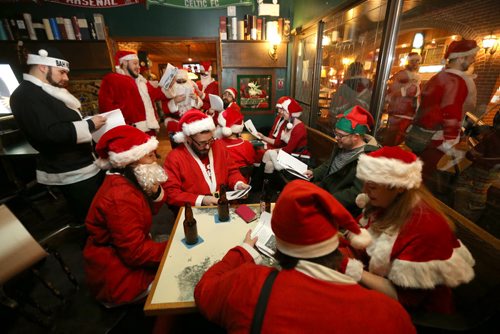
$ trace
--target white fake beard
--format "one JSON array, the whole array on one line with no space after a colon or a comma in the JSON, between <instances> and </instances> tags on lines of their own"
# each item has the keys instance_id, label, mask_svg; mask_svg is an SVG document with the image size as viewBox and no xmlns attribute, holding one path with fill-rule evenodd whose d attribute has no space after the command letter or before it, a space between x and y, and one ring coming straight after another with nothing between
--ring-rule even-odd
<instances>
[{"instance_id":1,"label":"white fake beard","mask_svg":"<svg viewBox=\"0 0 500 334\"><path fill-rule=\"evenodd\" d=\"M167 181L168 177L165 171L161 166L155 162L150 164L140 164L132 168L138 183L145 192L149 195L153 195L155 185L163 183Z\"/></svg>"}]
</instances>

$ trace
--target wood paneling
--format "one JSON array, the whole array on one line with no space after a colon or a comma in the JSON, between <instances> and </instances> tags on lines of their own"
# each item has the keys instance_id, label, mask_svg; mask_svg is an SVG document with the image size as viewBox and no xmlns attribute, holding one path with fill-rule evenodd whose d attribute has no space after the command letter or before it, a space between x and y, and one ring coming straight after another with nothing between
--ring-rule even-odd
<instances>
[{"instance_id":1,"label":"wood paneling","mask_svg":"<svg viewBox=\"0 0 500 334\"><path fill-rule=\"evenodd\" d=\"M269 43L264 41L224 41L221 46L222 56L222 68L286 68L287 54L287 43L281 43L278 48L277 52L278 58L276 62L272 60L268 53L269 47Z\"/></svg>"}]
</instances>

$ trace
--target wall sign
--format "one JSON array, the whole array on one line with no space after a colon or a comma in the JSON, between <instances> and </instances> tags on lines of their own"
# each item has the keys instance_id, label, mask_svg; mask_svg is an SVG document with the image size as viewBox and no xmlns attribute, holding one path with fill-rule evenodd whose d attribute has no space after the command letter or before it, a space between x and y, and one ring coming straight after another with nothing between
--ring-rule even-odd
<instances>
[{"instance_id":1,"label":"wall sign","mask_svg":"<svg viewBox=\"0 0 500 334\"><path fill-rule=\"evenodd\" d=\"M277 84L276 86L277 90L283 90L284 88L284 79L282 78L278 78L277 80Z\"/></svg>"},{"instance_id":2,"label":"wall sign","mask_svg":"<svg viewBox=\"0 0 500 334\"><path fill-rule=\"evenodd\" d=\"M139 4L145 4L147 0L45 0L45 2L50 2L62 4L70 6L78 7L93 8L105 8L118 7Z\"/></svg>"},{"instance_id":3,"label":"wall sign","mask_svg":"<svg viewBox=\"0 0 500 334\"><path fill-rule=\"evenodd\" d=\"M208 9L225 7L230 6L248 6L253 5L253 0L146 0L148 6L155 5L161 5L165 6L178 7L188 9Z\"/></svg>"}]
</instances>

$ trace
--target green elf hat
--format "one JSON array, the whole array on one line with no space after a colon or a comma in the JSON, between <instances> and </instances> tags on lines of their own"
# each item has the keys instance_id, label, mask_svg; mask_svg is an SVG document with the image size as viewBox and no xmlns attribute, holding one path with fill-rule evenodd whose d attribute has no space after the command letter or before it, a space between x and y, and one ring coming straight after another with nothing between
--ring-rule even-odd
<instances>
[{"instance_id":1,"label":"green elf hat","mask_svg":"<svg viewBox=\"0 0 500 334\"><path fill-rule=\"evenodd\" d=\"M350 134L359 134L363 135L367 133L371 128L374 124L374 120L372 115L368 111L363 108L359 106L355 106L336 116L338 119L335 125L336 128Z\"/></svg>"}]
</instances>

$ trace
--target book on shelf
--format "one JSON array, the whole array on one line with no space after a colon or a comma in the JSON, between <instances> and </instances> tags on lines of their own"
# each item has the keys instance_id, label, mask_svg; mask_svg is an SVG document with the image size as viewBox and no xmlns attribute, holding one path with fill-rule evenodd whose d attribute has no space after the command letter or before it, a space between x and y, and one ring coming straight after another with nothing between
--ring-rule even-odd
<instances>
[{"instance_id":1,"label":"book on shelf","mask_svg":"<svg viewBox=\"0 0 500 334\"><path fill-rule=\"evenodd\" d=\"M62 17L56 17L56 19L57 27L58 27L61 38L61 40L67 40L68 38L68 36L65 27L64 22L64 18Z\"/></svg>"},{"instance_id":2,"label":"book on shelf","mask_svg":"<svg viewBox=\"0 0 500 334\"><path fill-rule=\"evenodd\" d=\"M248 40L250 39L249 20L250 20L249 16L250 16L249 14L245 14L244 17L244 36L243 40Z\"/></svg>"},{"instance_id":3,"label":"book on shelf","mask_svg":"<svg viewBox=\"0 0 500 334\"><path fill-rule=\"evenodd\" d=\"M5 18L2 19L2 24L7 35L9 40L14 40L14 36L12 32L11 25L10 27L9 19Z\"/></svg>"},{"instance_id":4,"label":"book on shelf","mask_svg":"<svg viewBox=\"0 0 500 334\"><path fill-rule=\"evenodd\" d=\"M5 30L2 24L0 24L0 40L7 41L5 40L9 40L9 38L6 31Z\"/></svg>"},{"instance_id":5,"label":"book on shelf","mask_svg":"<svg viewBox=\"0 0 500 334\"><path fill-rule=\"evenodd\" d=\"M17 24L16 19L12 18L11 18L9 19L8 20L9 26L13 36L13 40L19 40L20 38L19 30Z\"/></svg>"},{"instance_id":6,"label":"book on shelf","mask_svg":"<svg viewBox=\"0 0 500 334\"><path fill-rule=\"evenodd\" d=\"M77 21L78 21L78 25L82 40L88 40L92 39L90 31L89 26L87 19L83 18L78 18Z\"/></svg>"},{"instance_id":7,"label":"book on shelf","mask_svg":"<svg viewBox=\"0 0 500 334\"><path fill-rule=\"evenodd\" d=\"M237 31L237 40L244 40L245 32L245 25L244 20L238 20Z\"/></svg>"},{"instance_id":8,"label":"book on shelf","mask_svg":"<svg viewBox=\"0 0 500 334\"><path fill-rule=\"evenodd\" d=\"M267 19L264 17L262 17L261 20L262 20L261 27L261 38L262 40L266 40L267 39L266 32L266 25Z\"/></svg>"},{"instance_id":9,"label":"book on shelf","mask_svg":"<svg viewBox=\"0 0 500 334\"><path fill-rule=\"evenodd\" d=\"M39 40L44 41L44 40L48 40L48 39L43 22L33 22L33 27L38 41Z\"/></svg>"},{"instance_id":10,"label":"book on shelf","mask_svg":"<svg viewBox=\"0 0 500 334\"><path fill-rule=\"evenodd\" d=\"M72 25L76 41L77 40L82 40L81 32L79 26L78 22L78 18L76 16L72 16L71 19L71 25Z\"/></svg>"},{"instance_id":11,"label":"book on shelf","mask_svg":"<svg viewBox=\"0 0 500 334\"><path fill-rule=\"evenodd\" d=\"M63 18L64 26L67 36L68 40L76 40L76 38L71 19L67 18Z\"/></svg>"},{"instance_id":12,"label":"book on shelf","mask_svg":"<svg viewBox=\"0 0 500 334\"><path fill-rule=\"evenodd\" d=\"M231 17L231 32L230 30L231 38L229 39L233 40L237 40L238 38L238 22L236 17Z\"/></svg>"},{"instance_id":13,"label":"book on shelf","mask_svg":"<svg viewBox=\"0 0 500 334\"><path fill-rule=\"evenodd\" d=\"M17 39L26 40L30 39L30 38L26 24L23 18L21 16L20 18L16 18L15 21L17 27L18 37Z\"/></svg>"},{"instance_id":14,"label":"book on shelf","mask_svg":"<svg viewBox=\"0 0 500 334\"><path fill-rule=\"evenodd\" d=\"M226 40L228 39L227 32L227 21L226 16L220 16L219 19L219 36L221 40Z\"/></svg>"},{"instance_id":15,"label":"book on shelf","mask_svg":"<svg viewBox=\"0 0 500 334\"><path fill-rule=\"evenodd\" d=\"M58 26L57 21L55 17L51 17L53 18L49 18L50 26L52 32L54 37L54 40L61 40L62 38L62 36Z\"/></svg>"},{"instance_id":16,"label":"book on shelf","mask_svg":"<svg viewBox=\"0 0 500 334\"><path fill-rule=\"evenodd\" d=\"M106 40L105 24L103 15L98 13L94 13L96 14L93 14L95 29L97 35L97 39L100 40Z\"/></svg>"},{"instance_id":17,"label":"book on shelf","mask_svg":"<svg viewBox=\"0 0 500 334\"><path fill-rule=\"evenodd\" d=\"M48 40L54 40L55 38L53 33L52 30L51 26L50 21L48 18L44 18L42 19L43 27L44 25L46 35Z\"/></svg>"},{"instance_id":18,"label":"book on shelf","mask_svg":"<svg viewBox=\"0 0 500 334\"><path fill-rule=\"evenodd\" d=\"M226 17L226 30L227 40L231 40L233 39L232 32L232 22L231 17Z\"/></svg>"},{"instance_id":19,"label":"book on shelf","mask_svg":"<svg viewBox=\"0 0 500 334\"><path fill-rule=\"evenodd\" d=\"M26 28L28 33L29 39L33 40L37 40L37 37L33 26L32 17L30 13L24 13L22 14L25 24L26 24Z\"/></svg>"},{"instance_id":20,"label":"book on shelf","mask_svg":"<svg viewBox=\"0 0 500 334\"><path fill-rule=\"evenodd\" d=\"M87 20L88 23L90 36L92 40L98 40L94 22L90 19Z\"/></svg>"},{"instance_id":21,"label":"book on shelf","mask_svg":"<svg viewBox=\"0 0 500 334\"><path fill-rule=\"evenodd\" d=\"M263 21L262 18L257 18L257 40L262 40L262 25Z\"/></svg>"}]
</instances>

